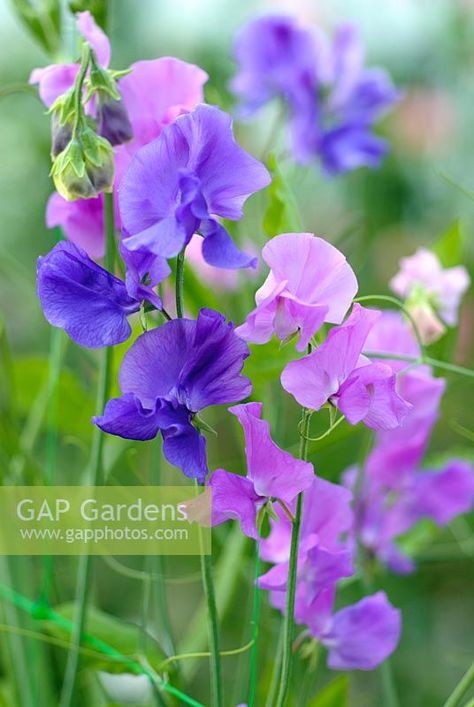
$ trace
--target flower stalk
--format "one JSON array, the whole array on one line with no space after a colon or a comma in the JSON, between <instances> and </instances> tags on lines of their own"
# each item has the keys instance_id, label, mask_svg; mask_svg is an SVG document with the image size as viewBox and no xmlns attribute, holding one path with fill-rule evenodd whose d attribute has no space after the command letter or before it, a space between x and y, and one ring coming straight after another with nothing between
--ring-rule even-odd
<instances>
[{"instance_id":1,"label":"flower stalk","mask_svg":"<svg viewBox=\"0 0 474 707\"><path fill-rule=\"evenodd\" d=\"M92 563L91 555L82 555L79 561L76 595L76 610L64 680L60 703L60 707L72 707L79 664L81 642L85 624L88 604ZM103 453L105 436L99 428L95 426L93 436L89 469L89 482L92 487L104 484ZM113 349L107 346L102 352L98 386L96 409L100 415L109 397L111 365ZM112 194L105 194L104 210L106 250L105 263L109 271L113 272L115 240L113 214L113 198Z\"/></svg>"}]
</instances>

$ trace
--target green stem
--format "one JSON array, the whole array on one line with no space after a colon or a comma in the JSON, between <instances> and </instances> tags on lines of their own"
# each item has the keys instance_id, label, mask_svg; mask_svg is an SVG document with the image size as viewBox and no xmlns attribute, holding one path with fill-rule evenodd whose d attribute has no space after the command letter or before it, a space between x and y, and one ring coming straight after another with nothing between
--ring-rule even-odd
<instances>
[{"instance_id":1,"label":"green stem","mask_svg":"<svg viewBox=\"0 0 474 707\"><path fill-rule=\"evenodd\" d=\"M255 579L253 608L252 617L252 639L253 641L250 658L249 689L248 707L254 707L256 698L257 688L257 668L258 646L258 636L259 612L260 594L258 580L260 572L260 563L259 544L257 540L256 545Z\"/></svg>"},{"instance_id":2,"label":"green stem","mask_svg":"<svg viewBox=\"0 0 474 707\"><path fill-rule=\"evenodd\" d=\"M417 324L408 308L398 299L392 296L386 295L368 295L359 297L353 300L355 303L359 303L373 301L380 301L389 303L400 309L405 315L410 322L412 326L420 351L424 356L424 345Z\"/></svg>"},{"instance_id":3,"label":"green stem","mask_svg":"<svg viewBox=\"0 0 474 707\"><path fill-rule=\"evenodd\" d=\"M184 273L185 253L185 249L184 247L177 257L176 276L176 310L178 318L182 318L184 309Z\"/></svg>"},{"instance_id":4,"label":"green stem","mask_svg":"<svg viewBox=\"0 0 474 707\"><path fill-rule=\"evenodd\" d=\"M292 663L292 648L295 627L294 616L297 573L298 548L303 502L303 493L298 494L295 517L292 530L286 601L286 610L284 622L284 633L280 684L276 706L281 707L285 705L290 684ZM306 461L307 454L308 436L310 416L307 410L303 407L302 416L300 443L300 458Z\"/></svg>"},{"instance_id":5,"label":"green stem","mask_svg":"<svg viewBox=\"0 0 474 707\"><path fill-rule=\"evenodd\" d=\"M472 663L443 705L443 707L458 707L458 706L463 698L474 683L474 663Z\"/></svg>"},{"instance_id":6,"label":"green stem","mask_svg":"<svg viewBox=\"0 0 474 707\"><path fill-rule=\"evenodd\" d=\"M80 69L74 84L74 122L72 132L73 137L76 137L79 130L82 126L84 121L84 110L82 102L83 94L83 87L89 65L91 58L91 47L85 42L82 48L81 62Z\"/></svg>"},{"instance_id":7,"label":"green stem","mask_svg":"<svg viewBox=\"0 0 474 707\"><path fill-rule=\"evenodd\" d=\"M219 649L219 641L218 618L213 578L212 573L212 555L201 554L201 567L203 584L207 601L208 617L208 631L210 658L211 686L211 691L212 699L211 704L215 707L222 707L223 703L222 685L221 664Z\"/></svg>"},{"instance_id":8,"label":"green stem","mask_svg":"<svg viewBox=\"0 0 474 707\"><path fill-rule=\"evenodd\" d=\"M81 641L86 619L92 564L92 559L90 555L84 555L80 557L76 590L76 612L70 647L61 697L60 707L71 707L73 700L79 663ZM105 436L98 427L94 427L88 481L92 487L104 484L103 459L103 448ZM99 376L96 410L101 415L109 397L111 362L112 364L112 348L107 347L103 350ZM115 238L113 216L113 199L112 194L105 194L104 212L106 235L106 250L105 263L108 270L113 272L114 258L114 252L113 247Z\"/></svg>"},{"instance_id":9,"label":"green stem","mask_svg":"<svg viewBox=\"0 0 474 707\"><path fill-rule=\"evenodd\" d=\"M58 387L61 368L63 331L54 327L51 330L47 396L49 400L47 439L47 455L45 469L45 485L50 485L54 483L57 460L58 436L57 424L58 406ZM43 556L42 584L40 596L40 603L44 606L49 605L50 592L54 573L54 560L52 556Z\"/></svg>"}]
</instances>

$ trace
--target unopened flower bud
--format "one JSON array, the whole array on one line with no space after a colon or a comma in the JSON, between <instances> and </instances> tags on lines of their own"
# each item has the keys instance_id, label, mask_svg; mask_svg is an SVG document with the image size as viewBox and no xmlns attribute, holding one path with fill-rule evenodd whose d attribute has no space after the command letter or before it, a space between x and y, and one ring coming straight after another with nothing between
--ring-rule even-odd
<instances>
[{"instance_id":1,"label":"unopened flower bud","mask_svg":"<svg viewBox=\"0 0 474 707\"><path fill-rule=\"evenodd\" d=\"M72 124L68 122L61 124L59 116L57 113L53 113L51 120L51 155L54 160L67 146L71 140L72 136Z\"/></svg>"},{"instance_id":2,"label":"unopened flower bud","mask_svg":"<svg viewBox=\"0 0 474 707\"><path fill-rule=\"evenodd\" d=\"M432 306L428 302L420 303L410 305L409 310L416 324L423 344L429 345L435 342L445 334L446 328L436 314Z\"/></svg>"},{"instance_id":3,"label":"unopened flower bud","mask_svg":"<svg viewBox=\"0 0 474 707\"><path fill-rule=\"evenodd\" d=\"M133 136L132 128L125 105L122 99L117 100L108 96L100 97L97 109L97 130L99 134L109 141L110 144L114 146L130 141Z\"/></svg>"},{"instance_id":4,"label":"unopened flower bud","mask_svg":"<svg viewBox=\"0 0 474 707\"><path fill-rule=\"evenodd\" d=\"M89 128L85 128L78 137L72 139L66 147L54 160L51 172L57 191L67 200L85 199L94 197L103 191L111 191L113 186L114 170L114 157L111 145L103 138L97 135Z\"/></svg>"}]
</instances>

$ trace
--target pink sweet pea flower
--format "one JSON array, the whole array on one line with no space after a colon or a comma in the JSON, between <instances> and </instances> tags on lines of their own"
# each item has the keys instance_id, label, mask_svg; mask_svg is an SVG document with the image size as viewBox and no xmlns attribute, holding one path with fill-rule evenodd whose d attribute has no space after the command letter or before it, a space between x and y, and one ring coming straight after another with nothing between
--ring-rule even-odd
<instances>
[{"instance_id":1,"label":"pink sweet pea flower","mask_svg":"<svg viewBox=\"0 0 474 707\"><path fill-rule=\"evenodd\" d=\"M45 105L50 108L56 99L72 87L80 67L76 63L51 65L43 68L33 69L29 79L29 83L39 85L39 95ZM84 39L89 42L96 54L98 62L105 68L109 66L110 56L110 43L105 33L97 26L91 13L87 11L77 14L77 28Z\"/></svg>"},{"instance_id":2,"label":"pink sweet pea flower","mask_svg":"<svg viewBox=\"0 0 474 707\"><path fill-rule=\"evenodd\" d=\"M285 367L281 377L282 386L302 405L313 410L318 410L328 402L340 410L350 423L354 425L361 421L373 429L392 429L400 425L411 406L399 396L395 389L396 377L389 365L378 363L372 363L361 354L370 329L381 314L373 310L364 309L356 303L349 318L345 324L330 331L325 342L311 354L299 360L291 362Z\"/></svg>"},{"instance_id":3,"label":"pink sweet pea flower","mask_svg":"<svg viewBox=\"0 0 474 707\"><path fill-rule=\"evenodd\" d=\"M458 318L458 311L461 299L470 284L470 279L466 269L462 266L443 269L439 260L434 253L425 248L419 248L414 255L401 259L399 272L393 277L390 283L391 289L402 298L406 300L418 326L422 337L425 343L435 342L445 332L444 323L452 327L456 325Z\"/></svg>"},{"instance_id":4,"label":"pink sweet pea flower","mask_svg":"<svg viewBox=\"0 0 474 707\"><path fill-rule=\"evenodd\" d=\"M291 504L298 494L311 486L314 476L313 466L309 463L295 458L276 445L271 437L268 421L261 419L262 403L253 402L228 408L238 419L244 431L247 462L247 476L243 477L220 469L216 470L209 479L208 484L212 489L212 525L217 525L235 517L241 524L242 532L253 538L258 539L256 521L257 513L269 499L280 499L286 504Z\"/></svg>"},{"instance_id":5,"label":"pink sweet pea flower","mask_svg":"<svg viewBox=\"0 0 474 707\"><path fill-rule=\"evenodd\" d=\"M338 324L342 321L358 289L356 277L342 253L328 242L309 233L289 233L274 237L263 247L262 256L271 269L267 279L256 294L256 307L248 316L246 322L235 330L243 339L256 343L267 343L275 332L279 339L283 340L299 331L300 337L296 347L298 351L303 351L313 336L325 322Z\"/></svg>"}]
</instances>

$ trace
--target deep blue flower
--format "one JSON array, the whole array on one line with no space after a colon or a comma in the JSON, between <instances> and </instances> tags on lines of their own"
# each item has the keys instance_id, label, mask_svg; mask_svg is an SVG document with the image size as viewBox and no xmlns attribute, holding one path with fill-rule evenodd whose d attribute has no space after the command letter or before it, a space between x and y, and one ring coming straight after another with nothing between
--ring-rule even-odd
<instances>
[{"instance_id":1,"label":"deep blue flower","mask_svg":"<svg viewBox=\"0 0 474 707\"><path fill-rule=\"evenodd\" d=\"M196 414L204 408L213 405L239 402L251 393L250 380L241 374L245 358L249 355L248 347L234 332L233 324L225 322L224 316L212 310L202 308L196 320L176 319L141 335L125 355L119 372L119 381L123 396L109 401L102 416L94 418L93 422L106 432L130 439L143 440L152 439L160 431L163 437L163 452L169 462L181 468L185 475L203 482L208 472L206 458L206 441L194 423Z\"/></svg>"},{"instance_id":2,"label":"deep blue flower","mask_svg":"<svg viewBox=\"0 0 474 707\"><path fill-rule=\"evenodd\" d=\"M131 277L129 287L121 280L97 264L81 249L72 243L64 241L59 243L45 256L38 259L37 270L37 287L38 295L45 317L51 325L64 329L75 342L84 347L93 348L115 345L124 341L130 336L131 328L127 320L128 316L138 311L143 300L148 300L156 309L161 309L161 300L148 283L138 284L135 278ZM162 265L159 269L155 263L153 274L155 278L160 274L165 278L169 271L166 261L161 260Z\"/></svg>"}]
</instances>

